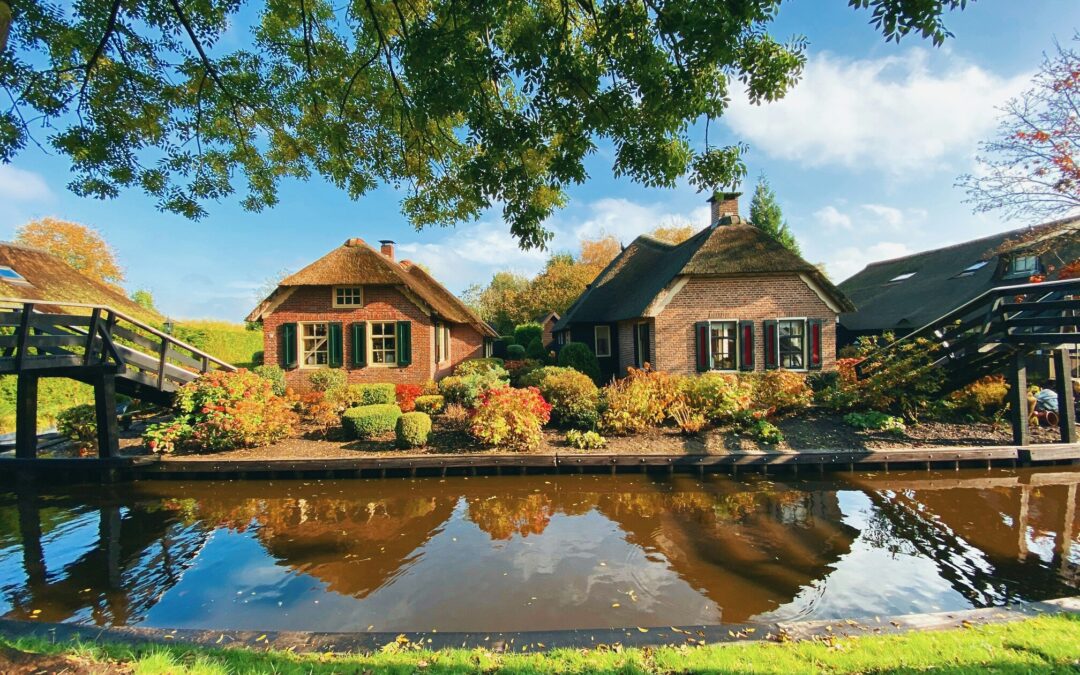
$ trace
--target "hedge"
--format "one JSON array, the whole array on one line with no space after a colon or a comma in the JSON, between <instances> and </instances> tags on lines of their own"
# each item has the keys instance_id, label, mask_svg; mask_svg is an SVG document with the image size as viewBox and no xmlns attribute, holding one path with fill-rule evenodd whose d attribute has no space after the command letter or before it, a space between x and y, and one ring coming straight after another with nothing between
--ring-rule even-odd
<instances>
[{"instance_id":1,"label":"hedge","mask_svg":"<svg viewBox=\"0 0 1080 675\"><path fill-rule=\"evenodd\" d=\"M414 406L416 411L429 414L429 415L441 413L444 407L444 397L441 395L426 395L417 397L414 401Z\"/></svg>"},{"instance_id":2,"label":"hedge","mask_svg":"<svg viewBox=\"0 0 1080 675\"><path fill-rule=\"evenodd\" d=\"M342 414L342 423L345 429L352 438L365 439L395 431L397 421L402 415L400 410L395 404L376 404L372 405L364 405L350 408Z\"/></svg>"},{"instance_id":3,"label":"hedge","mask_svg":"<svg viewBox=\"0 0 1080 675\"><path fill-rule=\"evenodd\" d=\"M409 412L401 415L396 422L396 446L404 449L426 447L432 426L431 418L425 412Z\"/></svg>"}]
</instances>

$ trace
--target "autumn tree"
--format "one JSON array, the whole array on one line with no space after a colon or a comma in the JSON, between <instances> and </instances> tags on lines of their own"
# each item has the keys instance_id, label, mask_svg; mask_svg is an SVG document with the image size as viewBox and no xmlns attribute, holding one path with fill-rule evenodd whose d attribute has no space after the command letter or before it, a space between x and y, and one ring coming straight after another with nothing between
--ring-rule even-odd
<instances>
[{"instance_id":1,"label":"autumn tree","mask_svg":"<svg viewBox=\"0 0 1080 675\"><path fill-rule=\"evenodd\" d=\"M15 242L43 249L63 260L86 276L115 287L124 281L124 274L117 261L113 249L100 235L96 230L85 225L50 217L31 221L17 228Z\"/></svg>"},{"instance_id":2,"label":"autumn tree","mask_svg":"<svg viewBox=\"0 0 1080 675\"><path fill-rule=\"evenodd\" d=\"M1046 57L1030 88L1005 104L995 139L981 143L978 172L960 177L959 184L967 190L969 200L978 212L1001 209L1007 216L1029 221L1063 216L1080 208L1080 52L1057 44L1055 54ZM1078 33L1073 42L1080 42Z\"/></svg>"},{"instance_id":3,"label":"autumn tree","mask_svg":"<svg viewBox=\"0 0 1080 675\"><path fill-rule=\"evenodd\" d=\"M801 250L799 245L784 219L783 214L775 193L767 181L766 177L762 174L759 178L751 201L749 217L752 224L767 234L795 255L802 256Z\"/></svg>"},{"instance_id":4,"label":"autumn tree","mask_svg":"<svg viewBox=\"0 0 1080 675\"><path fill-rule=\"evenodd\" d=\"M158 312L151 291L144 289L137 289L131 293L130 299L143 308L153 312Z\"/></svg>"},{"instance_id":5,"label":"autumn tree","mask_svg":"<svg viewBox=\"0 0 1080 675\"><path fill-rule=\"evenodd\" d=\"M526 297L531 316L535 316L552 310L563 315L569 307L595 278L597 269L583 264L567 253L552 255L548 260L543 271L530 282L529 291Z\"/></svg>"},{"instance_id":6,"label":"autumn tree","mask_svg":"<svg viewBox=\"0 0 1080 675\"><path fill-rule=\"evenodd\" d=\"M665 224L659 226L650 232L651 237L672 244L679 244L693 236L700 228L698 228L688 221L674 218L668 220Z\"/></svg>"},{"instance_id":7,"label":"autumn tree","mask_svg":"<svg viewBox=\"0 0 1080 675\"><path fill-rule=\"evenodd\" d=\"M70 160L74 193L104 199L137 188L155 199L160 209L197 219L205 214L205 204L242 192L241 206L254 211L276 204L281 179L321 176L356 199L385 184L403 187L402 210L416 227L462 222L499 203L510 231L524 248L545 245L552 236L542 223L566 201L565 189L587 179L586 161L603 147L611 149L613 172L644 185L671 187L684 177L701 190L734 184L745 174L742 144L718 147L691 135L724 115L734 88L743 88L753 103L780 99L799 81L806 58L806 40L769 34L782 0L584 0L558 3L545 0L402 1L396 0L206 1L159 0L56 3L49 0L1 0L11 11L7 48L0 49L0 82L10 103L0 110L0 161L10 162L29 146L47 147ZM964 7L969 0L846 0L890 40L914 33L941 44L948 35L944 14ZM250 22L250 36L235 35Z\"/></svg>"},{"instance_id":8,"label":"autumn tree","mask_svg":"<svg viewBox=\"0 0 1080 675\"><path fill-rule=\"evenodd\" d=\"M616 257L622 249L620 242L613 235L606 235L596 239L581 239L580 244L580 251L578 262L598 273Z\"/></svg>"},{"instance_id":9,"label":"autumn tree","mask_svg":"<svg viewBox=\"0 0 1080 675\"><path fill-rule=\"evenodd\" d=\"M466 303L475 309L483 319L495 325L500 334L506 335L512 332L514 326L531 319L530 308L524 300L529 290L530 282L526 277L507 271L499 271L485 287L475 283L466 290L462 297Z\"/></svg>"}]
</instances>

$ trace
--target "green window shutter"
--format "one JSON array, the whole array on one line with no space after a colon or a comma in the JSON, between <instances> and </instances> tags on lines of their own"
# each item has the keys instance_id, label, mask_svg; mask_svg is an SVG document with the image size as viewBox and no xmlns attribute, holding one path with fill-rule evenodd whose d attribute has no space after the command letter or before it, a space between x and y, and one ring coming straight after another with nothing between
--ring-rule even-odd
<instances>
[{"instance_id":1,"label":"green window shutter","mask_svg":"<svg viewBox=\"0 0 1080 675\"><path fill-rule=\"evenodd\" d=\"M398 366L406 366L412 364L412 351L411 322L407 321L398 321L396 327L397 361Z\"/></svg>"},{"instance_id":2,"label":"green window shutter","mask_svg":"<svg viewBox=\"0 0 1080 675\"><path fill-rule=\"evenodd\" d=\"M344 362L343 355L343 342L342 323L338 322L330 322L328 325L328 365L332 368L338 368L342 367Z\"/></svg>"},{"instance_id":3,"label":"green window shutter","mask_svg":"<svg viewBox=\"0 0 1080 675\"><path fill-rule=\"evenodd\" d=\"M765 361L764 365L766 369L775 369L779 367L778 350L778 326L776 320L768 320L763 322L763 332Z\"/></svg>"},{"instance_id":4,"label":"green window shutter","mask_svg":"<svg viewBox=\"0 0 1080 675\"><path fill-rule=\"evenodd\" d=\"M808 369L813 370L821 370L823 363L822 341L823 339L823 322L819 319L811 319L807 322L808 334Z\"/></svg>"},{"instance_id":5,"label":"green window shutter","mask_svg":"<svg viewBox=\"0 0 1080 675\"><path fill-rule=\"evenodd\" d=\"M754 361L755 341L754 343L754 322L750 321L739 321L739 328L738 344L739 348L739 361L740 369L744 371L753 371L755 366Z\"/></svg>"},{"instance_id":6,"label":"green window shutter","mask_svg":"<svg viewBox=\"0 0 1080 675\"><path fill-rule=\"evenodd\" d=\"M297 367L297 323L284 323L279 328L279 347L278 351L282 368L287 369L292 369Z\"/></svg>"},{"instance_id":7,"label":"green window shutter","mask_svg":"<svg viewBox=\"0 0 1080 675\"><path fill-rule=\"evenodd\" d=\"M361 322L351 324L351 358L353 367L358 368L362 368L366 366L366 324Z\"/></svg>"},{"instance_id":8,"label":"green window shutter","mask_svg":"<svg viewBox=\"0 0 1080 675\"><path fill-rule=\"evenodd\" d=\"M696 364L698 372L704 372L710 370L712 357L711 355L710 328L709 322L697 322L694 329L695 339L695 344Z\"/></svg>"}]
</instances>

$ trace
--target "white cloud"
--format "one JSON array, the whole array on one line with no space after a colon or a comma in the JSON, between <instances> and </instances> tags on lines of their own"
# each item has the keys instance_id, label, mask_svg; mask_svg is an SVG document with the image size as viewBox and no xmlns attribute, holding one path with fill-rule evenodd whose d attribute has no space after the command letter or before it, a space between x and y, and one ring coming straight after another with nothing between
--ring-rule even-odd
<instances>
[{"instance_id":1,"label":"white cloud","mask_svg":"<svg viewBox=\"0 0 1080 675\"><path fill-rule=\"evenodd\" d=\"M38 174L30 171L19 169L13 166L0 164L0 198L16 201L39 201L51 197L51 193L44 179Z\"/></svg>"},{"instance_id":2,"label":"white cloud","mask_svg":"<svg viewBox=\"0 0 1080 675\"><path fill-rule=\"evenodd\" d=\"M826 232L833 234L844 232L856 232L863 234L910 232L926 219L928 212L923 209L902 209L882 204L869 203L856 206L847 211L842 211L833 205L828 205L814 212L813 216Z\"/></svg>"},{"instance_id":3,"label":"white cloud","mask_svg":"<svg viewBox=\"0 0 1080 675\"><path fill-rule=\"evenodd\" d=\"M815 218L828 232L833 233L840 231L849 231L853 229L853 223L850 216L840 211L831 204L813 213Z\"/></svg>"},{"instance_id":4,"label":"white cloud","mask_svg":"<svg viewBox=\"0 0 1080 675\"><path fill-rule=\"evenodd\" d=\"M897 176L948 167L958 156L967 167L979 141L993 129L998 107L1022 89L1031 78L1027 73L1006 79L973 64L953 61L948 68L931 68L927 51L915 48L904 55L870 60L848 60L824 53L809 59L802 81L783 100L755 107L743 96L736 96L724 118L736 134L771 156L811 166L837 165L852 168L872 167Z\"/></svg>"},{"instance_id":5,"label":"white cloud","mask_svg":"<svg viewBox=\"0 0 1080 675\"><path fill-rule=\"evenodd\" d=\"M914 252L905 243L884 241L862 248L852 246L839 249L825 259L826 269L831 279L835 282L839 282L862 270L865 266L873 262L905 256Z\"/></svg>"}]
</instances>

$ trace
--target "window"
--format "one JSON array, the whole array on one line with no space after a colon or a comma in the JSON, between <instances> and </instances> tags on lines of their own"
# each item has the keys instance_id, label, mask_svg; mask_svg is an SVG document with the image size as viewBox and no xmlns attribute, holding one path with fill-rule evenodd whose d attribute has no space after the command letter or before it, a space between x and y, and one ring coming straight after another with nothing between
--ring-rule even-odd
<instances>
[{"instance_id":1,"label":"window","mask_svg":"<svg viewBox=\"0 0 1080 675\"><path fill-rule=\"evenodd\" d=\"M596 357L611 357L610 326L602 325L594 326L594 349Z\"/></svg>"},{"instance_id":2,"label":"window","mask_svg":"<svg viewBox=\"0 0 1080 675\"><path fill-rule=\"evenodd\" d=\"M896 283L912 278L917 272L909 272L898 275L891 279L890 279L888 283Z\"/></svg>"},{"instance_id":3,"label":"window","mask_svg":"<svg viewBox=\"0 0 1080 675\"><path fill-rule=\"evenodd\" d=\"M437 362L442 363L450 360L451 351L450 340L450 328L444 324L436 324L436 336Z\"/></svg>"},{"instance_id":4,"label":"window","mask_svg":"<svg viewBox=\"0 0 1080 675\"><path fill-rule=\"evenodd\" d=\"M370 362L374 365L395 365L397 361L396 346L396 324L392 322L371 322L369 326Z\"/></svg>"},{"instance_id":5,"label":"window","mask_svg":"<svg viewBox=\"0 0 1080 675\"><path fill-rule=\"evenodd\" d=\"M334 287L333 307L358 307L363 305L363 298L362 287L356 286L351 286L347 287Z\"/></svg>"},{"instance_id":6,"label":"window","mask_svg":"<svg viewBox=\"0 0 1080 675\"><path fill-rule=\"evenodd\" d=\"M1037 256L1026 255L1028 256L1016 256L1011 260L1008 275L1029 276L1039 273L1039 262Z\"/></svg>"},{"instance_id":7,"label":"window","mask_svg":"<svg viewBox=\"0 0 1080 675\"><path fill-rule=\"evenodd\" d=\"M635 325L635 336L636 364L639 368L643 368L646 363L651 363L650 348L649 327L648 323L643 322Z\"/></svg>"},{"instance_id":8,"label":"window","mask_svg":"<svg viewBox=\"0 0 1080 675\"><path fill-rule=\"evenodd\" d=\"M712 363L711 368L715 370L737 370L737 321L723 321L721 322L711 322L710 327Z\"/></svg>"},{"instance_id":9,"label":"window","mask_svg":"<svg viewBox=\"0 0 1080 675\"><path fill-rule=\"evenodd\" d=\"M972 264L967 267L955 276L954 278L959 278L972 276L976 271L986 266L990 262L987 260L983 260Z\"/></svg>"},{"instance_id":10,"label":"window","mask_svg":"<svg viewBox=\"0 0 1080 675\"><path fill-rule=\"evenodd\" d=\"M29 282L20 274L10 267L6 266L0 266L0 281L11 283L20 283L29 285Z\"/></svg>"},{"instance_id":11,"label":"window","mask_svg":"<svg viewBox=\"0 0 1080 675\"><path fill-rule=\"evenodd\" d=\"M556 335L557 344L562 345L566 344L567 335L567 331L561 331Z\"/></svg>"},{"instance_id":12,"label":"window","mask_svg":"<svg viewBox=\"0 0 1080 675\"><path fill-rule=\"evenodd\" d=\"M806 323L804 319L784 319L777 322L777 330L779 367L789 369L805 369L805 331Z\"/></svg>"},{"instance_id":13,"label":"window","mask_svg":"<svg viewBox=\"0 0 1080 675\"><path fill-rule=\"evenodd\" d=\"M300 346L301 356L301 365L305 368L320 368L327 367L329 363L329 332L327 323L302 323L301 328Z\"/></svg>"},{"instance_id":14,"label":"window","mask_svg":"<svg viewBox=\"0 0 1080 675\"><path fill-rule=\"evenodd\" d=\"M494 348L494 342L489 338L485 338L483 346L484 348L484 357L489 358L493 356Z\"/></svg>"}]
</instances>

